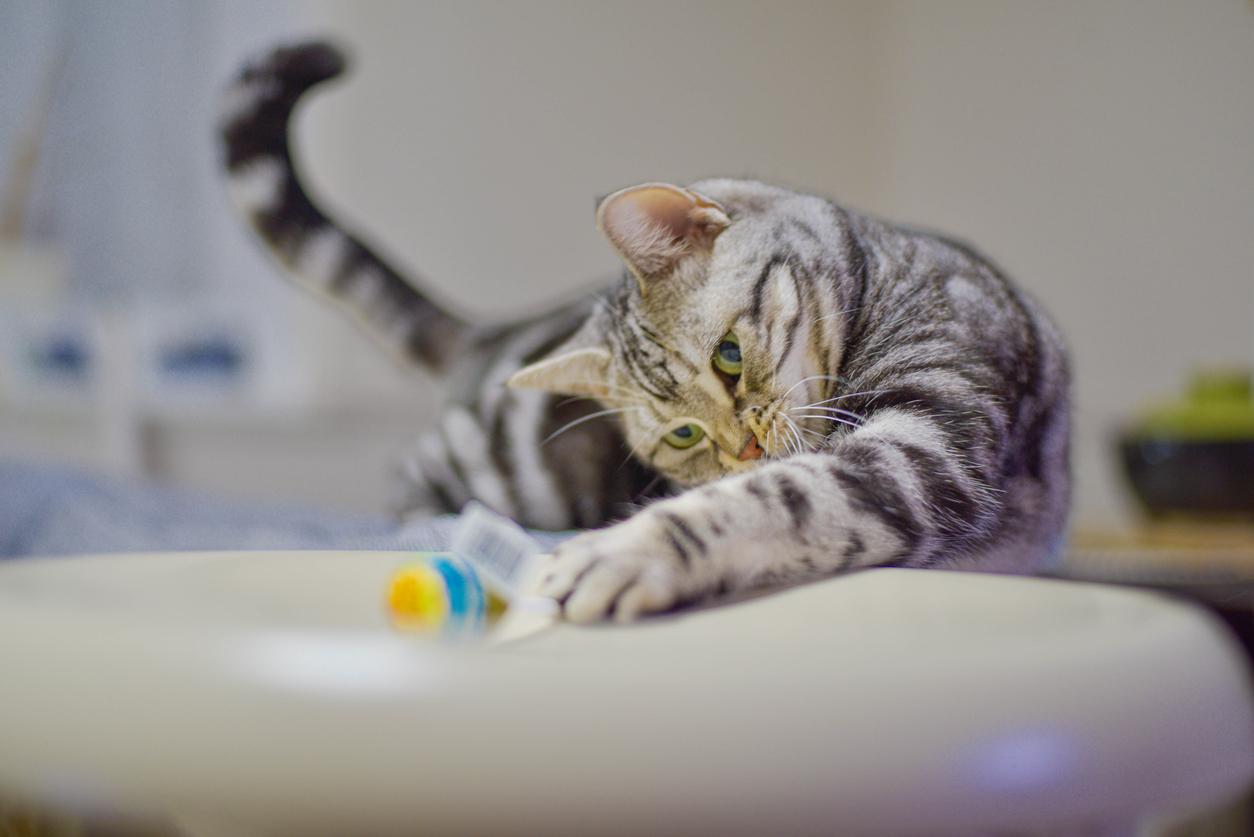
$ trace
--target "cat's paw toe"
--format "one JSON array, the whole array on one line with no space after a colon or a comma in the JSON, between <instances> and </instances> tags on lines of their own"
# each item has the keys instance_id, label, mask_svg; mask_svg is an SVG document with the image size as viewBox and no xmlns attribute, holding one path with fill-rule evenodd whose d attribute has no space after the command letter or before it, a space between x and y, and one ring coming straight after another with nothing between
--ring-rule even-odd
<instances>
[{"instance_id":1,"label":"cat's paw toe","mask_svg":"<svg viewBox=\"0 0 1254 837\"><path fill-rule=\"evenodd\" d=\"M587 623L612 618L622 622L634 620L642 615L668 609L678 602L678 585L674 572L650 550L617 543L609 531L579 536L559 547L554 556L554 565L543 581L539 593L557 600L562 606L564 617L573 622Z\"/></svg>"},{"instance_id":2,"label":"cat's paw toe","mask_svg":"<svg viewBox=\"0 0 1254 837\"><path fill-rule=\"evenodd\" d=\"M591 569L597 557L592 551L569 548L567 544L555 550L550 566L543 577L537 590L539 595L557 600L563 604L572 594L584 574Z\"/></svg>"},{"instance_id":3,"label":"cat's paw toe","mask_svg":"<svg viewBox=\"0 0 1254 837\"><path fill-rule=\"evenodd\" d=\"M671 609L679 601L676 586L666 574L645 570L628 586L619 595L612 611L607 614L620 623L628 623L648 614L661 612Z\"/></svg>"}]
</instances>

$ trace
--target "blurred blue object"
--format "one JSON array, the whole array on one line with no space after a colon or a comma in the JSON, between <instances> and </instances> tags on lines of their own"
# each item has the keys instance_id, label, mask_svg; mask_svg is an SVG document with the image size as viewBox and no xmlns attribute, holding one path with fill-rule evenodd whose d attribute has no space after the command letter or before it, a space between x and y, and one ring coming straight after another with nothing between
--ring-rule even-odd
<instances>
[{"instance_id":1,"label":"blurred blue object","mask_svg":"<svg viewBox=\"0 0 1254 837\"><path fill-rule=\"evenodd\" d=\"M40 375L74 379L81 382L86 380L91 367L91 354L85 339L72 335L53 335L42 346L32 347L31 367Z\"/></svg>"},{"instance_id":2,"label":"blurred blue object","mask_svg":"<svg viewBox=\"0 0 1254 837\"><path fill-rule=\"evenodd\" d=\"M0 559L28 555L58 555L177 550L282 549L440 550L448 547L457 518L452 516L400 523L386 517L354 516L305 508L230 501L187 490L96 475L68 468L0 460ZM560 534L536 532L532 534L548 548L564 537Z\"/></svg>"},{"instance_id":3,"label":"blurred blue object","mask_svg":"<svg viewBox=\"0 0 1254 837\"><path fill-rule=\"evenodd\" d=\"M160 361L161 371L168 375L179 377L228 377L237 375L246 363L245 351L235 342L223 335L183 343L170 347L162 354Z\"/></svg>"}]
</instances>

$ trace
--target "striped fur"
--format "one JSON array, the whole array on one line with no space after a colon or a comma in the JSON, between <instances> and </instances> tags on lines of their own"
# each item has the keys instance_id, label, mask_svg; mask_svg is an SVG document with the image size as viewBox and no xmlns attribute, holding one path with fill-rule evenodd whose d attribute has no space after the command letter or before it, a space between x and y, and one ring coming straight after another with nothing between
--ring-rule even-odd
<instances>
[{"instance_id":1,"label":"striped fur","mask_svg":"<svg viewBox=\"0 0 1254 837\"><path fill-rule=\"evenodd\" d=\"M440 369L459 351L466 328L460 320L428 301L390 266L356 236L330 221L309 197L295 173L287 128L295 105L307 88L340 75L346 65L340 52L327 44L309 44L276 50L244 70L221 102L220 126L229 190L239 209L281 263L299 277L303 286L336 298L390 348L425 365Z\"/></svg>"},{"instance_id":2,"label":"striped fur","mask_svg":"<svg viewBox=\"0 0 1254 837\"><path fill-rule=\"evenodd\" d=\"M303 283L323 288L419 362L443 370L459 387L437 430L420 441L409 461L408 507L451 511L473 497L530 525L553 528L599 526L639 507L626 521L567 540L559 549L545 588L573 619L630 618L731 591L788 584L872 564L1032 572L1049 559L1062 534L1068 506L1069 374L1060 335L1039 307L984 258L963 244L868 217L822 199L749 181L711 180L684 187L653 183L616 193L600 205L598 222L628 268L623 280L599 296L533 321L487 330L472 329L444 313L315 209L294 178L284 127L299 93L342 64L325 45L279 50L240 77L225 126L228 168L247 215L270 247ZM712 357L729 332L737 338L744 369L733 376L715 366ZM695 445L679 447L666 440L677 427L696 429ZM352 292L362 271L380 278L366 291Z\"/></svg>"}]
</instances>

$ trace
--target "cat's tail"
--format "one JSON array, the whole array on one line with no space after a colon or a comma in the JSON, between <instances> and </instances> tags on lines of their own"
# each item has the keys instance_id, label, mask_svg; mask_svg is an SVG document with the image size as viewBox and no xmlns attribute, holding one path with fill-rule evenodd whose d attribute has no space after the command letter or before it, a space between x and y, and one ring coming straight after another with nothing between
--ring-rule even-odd
<instances>
[{"instance_id":1,"label":"cat's tail","mask_svg":"<svg viewBox=\"0 0 1254 837\"><path fill-rule=\"evenodd\" d=\"M359 238L328 217L307 194L293 166L290 126L292 112L306 90L341 74L347 65L342 51L327 42L310 41L274 49L259 60L248 64L225 92L220 108L219 133L231 196L271 253L288 269L301 286L327 294L363 322L368 331L406 359L437 370L458 353L466 325L422 294Z\"/></svg>"}]
</instances>

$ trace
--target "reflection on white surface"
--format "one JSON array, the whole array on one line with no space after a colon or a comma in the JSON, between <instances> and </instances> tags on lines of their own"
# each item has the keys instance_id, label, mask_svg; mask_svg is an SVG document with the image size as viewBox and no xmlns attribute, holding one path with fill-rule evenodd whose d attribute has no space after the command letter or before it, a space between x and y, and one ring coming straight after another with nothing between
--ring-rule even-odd
<instances>
[{"instance_id":1,"label":"reflection on white surface","mask_svg":"<svg viewBox=\"0 0 1254 837\"><path fill-rule=\"evenodd\" d=\"M1073 737L1060 731L1027 728L1010 732L985 742L971 752L972 775L978 789L996 791L1023 791L1045 788L1064 783L1079 764L1079 747Z\"/></svg>"},{"instance_id":2,"label":"reflection on white surface","mask_svg":"<svg viewBox=\"0 0 1254 837\"><path fill-rule=\"evenodd\" d=\"M419 653L413 644L386 635L368 632L276 632L252 633L230 649L233 661L251 677L268 685L317 696L346 697L393 696L426 689L434 683L431 655Z\"/></svg>"},{"instance_id":3,"label":"reflection on white surface","mask_svg":"<svg viewBox=\"0 0 1254 837\"><path fill-rule=\"evenodd\" d=\"M65 809L82 812L97 811L107 811L118 805L119 793L99 776L79 771L63 769L55 769L48 772L36 785L37 792L44 798L56 801L59 806Z\"/></svg>"}]
</instances>

